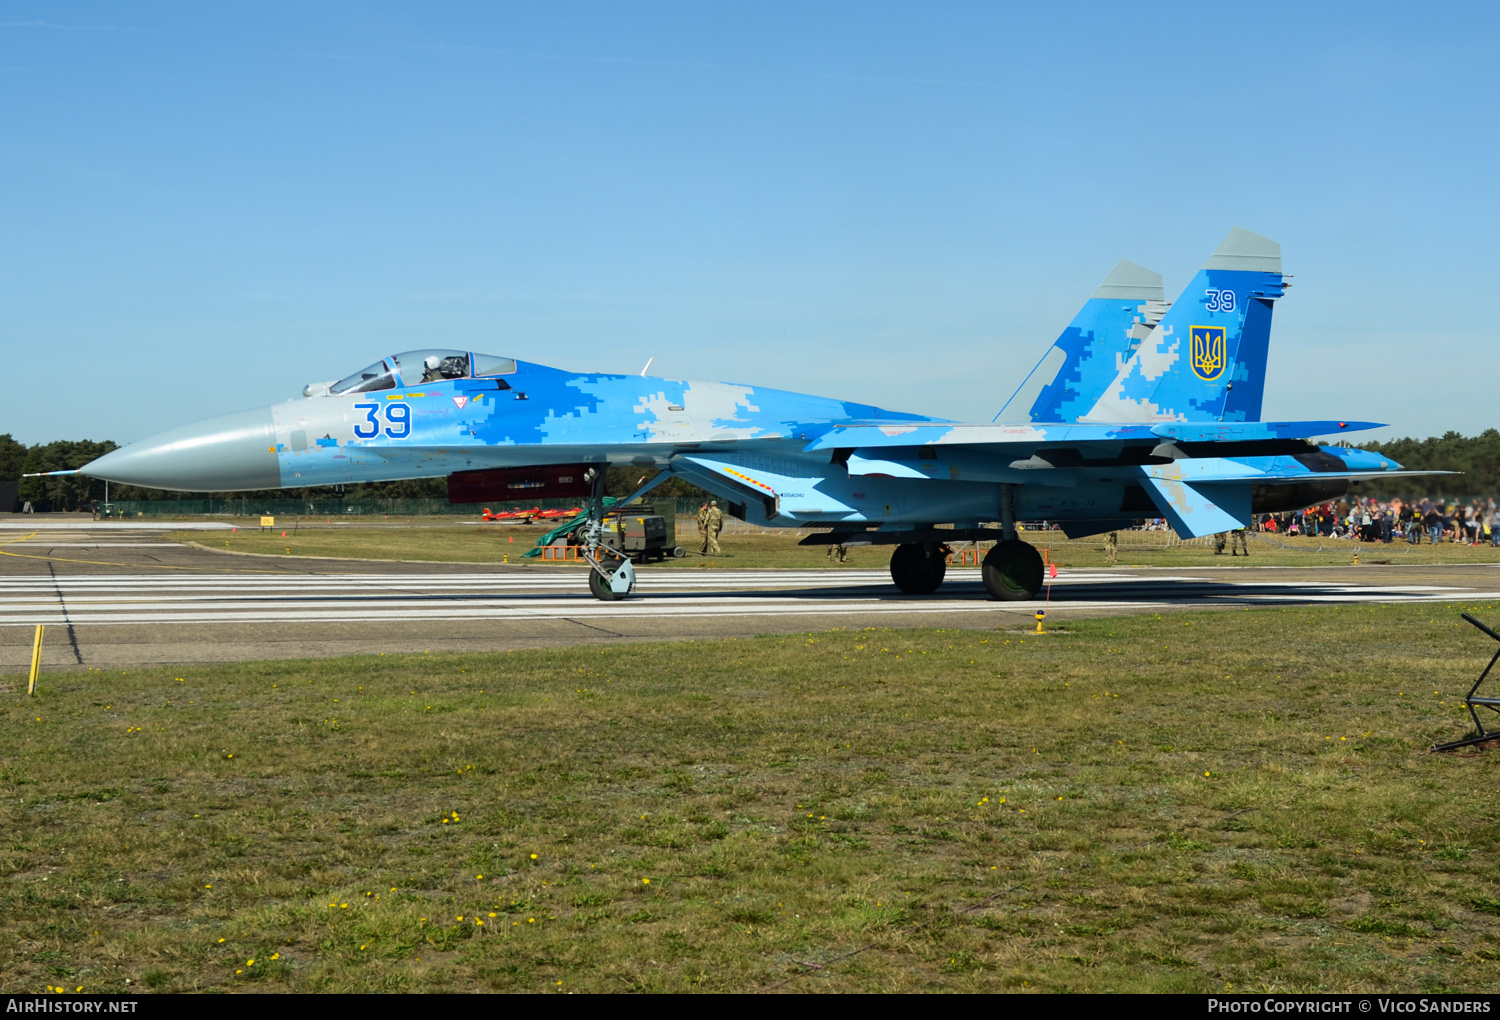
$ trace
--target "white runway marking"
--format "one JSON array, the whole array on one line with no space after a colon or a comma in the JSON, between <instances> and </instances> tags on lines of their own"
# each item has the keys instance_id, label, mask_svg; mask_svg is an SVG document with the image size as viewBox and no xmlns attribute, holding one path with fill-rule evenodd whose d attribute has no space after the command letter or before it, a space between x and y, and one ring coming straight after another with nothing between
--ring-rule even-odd
<instances>
[{"instance_id":1,"label":"white runway marking","mask_svg":"<svg viewBox=\"0 0 1500 1020\"><path fill-rule=\"evenodd\" d=\"M664 570L642 572L636 596L622 603L602 603L587 595L583 571L421 574L106 574L0 578L0 625L71 624L80 625L324 623L461 620L591 620L749 616L949 616L991 612L1030 613L1048 601L999 603L986 598L977 569L953 569L938 595L913 597L898 593L885 570L727 571ZM1142 610L1181 605L1262 605L1268 603L1365 603L1497 599L1500 593L1434 585L1370 586L1310 581L1227 580L1187 575L1151 575L1081 572L1064 574L1055 581L1050 607L1057 610Z\"/></svg>"},{"instance_id":2,"label":"white runway marking","mask_svg":"<svg viewBox=\"0 0 1500 1020\"><path fill-rule=\"evenodd\" d=\"M48 519L32 522L0 521L0 530L23 530L41 533L64 529L69 530L89 530L108 532L123 529L132 530L177 531L231 530L238 526L219 522L163 522L121 520L102 523L93 520L65 521Z\"/></svg>"}]
</instances>

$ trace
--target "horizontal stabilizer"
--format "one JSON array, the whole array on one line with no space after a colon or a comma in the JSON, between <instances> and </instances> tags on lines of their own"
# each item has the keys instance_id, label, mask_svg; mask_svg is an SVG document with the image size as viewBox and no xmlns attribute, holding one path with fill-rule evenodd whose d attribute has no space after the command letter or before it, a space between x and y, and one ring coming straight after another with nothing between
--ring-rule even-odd
<instances>
[{"instance_id":1,"label":"horizontal stabilizer","mask_svg":"<svg viewBox=\"0 0 1500 1020\"><path fill-rule=\"evenodd\" d=\"M1251 521L1250 502L1250 485L1243 483L1201 483L1193 484L1147 475L1142 479L1147 493L1180 537L1199 537L1248 527Z\"/></svg>"},{"instance_id":2,"label":"horizontal stabilizer","mask_svg":"<svg viewBox=\"0 0 1500 1020\"><path fill-rule=\"evenodd\" d=\"M1150 429L1156 436L1184 442L1244 441L1266 439L1307 438L1386 427L1380 423L1353 421L1294 421L1290 422L1246 422L1224 423L1167 422L1155 425Z\"/></svg>"},{"instance_id":3,"label":"horizontal stabilizer","mask_svg":"<svg viewBox=\"0 0 1500 1020\"><path fill-rule=\"evenodd\" d=\"M1322 421L1189 423L1185 422L1144 423L974 424L904 421L900 422L856 423L835 426L807 444L806 451L862 447L917 447L929 445L988 445L1041 447L1053 443L1122 441L1157 444L1162 438L1188 442L1239 441L1306 438L1379 427L1379 423Z\"/></svg>"},{"instance_id":4,"label":"horizontal stabilizer","mask_svg":"<svg viewBox=\"0 0 1500 1020\"><path fill-rule=\"evenodd\" d=\"M1372 471L1318 472L1305 474L1267 475L1256 479L1256 483L1269 485L1284 484L1294 484L1312 480L1342 479L1349 481L1382 480L1397 477L1408 477L1459 474L1464 473L1457 471L1429 470L1394 470L1390 471Z\"/></svg>"}]
</instances>

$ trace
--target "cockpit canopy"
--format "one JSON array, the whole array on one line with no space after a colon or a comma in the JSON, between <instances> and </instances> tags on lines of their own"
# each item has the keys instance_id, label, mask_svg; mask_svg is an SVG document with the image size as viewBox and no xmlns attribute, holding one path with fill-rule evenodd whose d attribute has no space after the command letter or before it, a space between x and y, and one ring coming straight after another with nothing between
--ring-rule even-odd
<instances>
[{"instance_id":1,"label":"cockpit canopy","mask_svg":"<svg viewBox=\"0 0 1500 1020\"><path fill-rule=\"evenodd\" d=\"M477 353L442 349L425 349L404 352L377 362L334 383L329 389L330 394L348 394L409 387L454 379L491 377L515 373L517 369L516 360Z\"/></svg>"}]
</instances>

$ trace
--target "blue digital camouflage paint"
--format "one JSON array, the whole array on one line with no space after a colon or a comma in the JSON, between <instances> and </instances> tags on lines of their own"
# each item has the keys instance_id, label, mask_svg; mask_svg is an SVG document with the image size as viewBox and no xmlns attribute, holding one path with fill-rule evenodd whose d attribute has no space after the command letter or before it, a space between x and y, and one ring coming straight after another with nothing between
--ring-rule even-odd
<instances>
[{"instance_id":1,"label":"blue digital camouflage paint","mask_svg":"<svg viewBox=\"0 0 1500 1020\"><path fill-rule=\"evenodd\" d=\"M1019 421L974 424L753 385L576 372L473 351L415 350L384 359L340 381L308 387L304 398L173 429L106 455L83 469L86 474L144 486L193 490L256 489L446 476L479 470L555 465L625 464L666 469L716 493L737 516L768 526L853 529L865 539L933 546L936 524L970 528L997 520L1011 536L1016 521L1056 520L1072 535L1111 530L1139 517L1166 517L1182 535L1201 535L1247 524L1254 513L1288 510L1340 496L1353 480L1398 472L1401 466L1378 455L1313 444L1312 439L1374 426L1346 420L1259 422L1273 305L1285 292L1277 243L1235 227L1169 310L1162 301L1161 277L1129 262L1119 263L1058 339L1001 415Z\"/></svg>"},{"instance_id":2,"label":"blue digital camouflage paint","mask_svg":"<svg viewBox=\"0 0 1500 1020\"><path fill-rule=\"evenodd\" d=\"M1240 228L1234 228L1091 408L1077 420L1090 422L1165 421L1253 421L1260 417L1273 302L1285 294L1279 244Z\"/></svg>"},{"instance_id":3,"label":"blue digital camouflage paint","mask_svg":"<svg viewBox=\"0 0 1500 1020\"><path fill-rule=\"evenodd\" d=\"M1140 342L1145 339L1166 310L1161 274L1121 259L996 417L996 421L1073 422L1093 408Z\"/></svg>"}]
</instances>

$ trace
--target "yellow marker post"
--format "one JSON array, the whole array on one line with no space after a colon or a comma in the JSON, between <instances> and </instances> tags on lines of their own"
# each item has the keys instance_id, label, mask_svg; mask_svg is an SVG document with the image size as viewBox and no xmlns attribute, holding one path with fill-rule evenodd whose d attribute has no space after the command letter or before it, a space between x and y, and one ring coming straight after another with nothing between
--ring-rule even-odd
<instances>
[{"instance_id":1,"label":"yellow marker post","mask_svg":"<svg viewBox=\"0 0 1500 1020\"><path fill-rule=\"evenodd\" d=\"M28 695L33 697L38 674L43 644L44 625L37 625L35 634L28 689Z\"/></svg>"},{"instance_id":2,"label":"yellow marker post","mask_svg":"<svg viewBox=\"0 0 1500 1020\"><path fill-rule=\"evenodd\" d=\"M1037 621L1035 634L1044 634L1043 623L1046 615L1045 610L1038 610L1035 614L1036 621Z\"/></svg>"}]
</instances>

